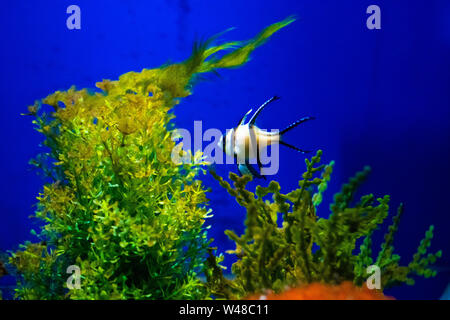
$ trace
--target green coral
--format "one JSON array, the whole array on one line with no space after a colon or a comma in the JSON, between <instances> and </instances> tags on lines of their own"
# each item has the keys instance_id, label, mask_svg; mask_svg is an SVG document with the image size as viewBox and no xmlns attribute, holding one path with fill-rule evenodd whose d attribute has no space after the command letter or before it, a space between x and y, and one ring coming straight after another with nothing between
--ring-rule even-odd
<instances>
[{"instance_id":1,"label":"green coral","mask_svg":"<svg viewBox=\"0 0 450 320\"><path fill-rule=\"evenodd\" d=\"M246 209L245 232L240 237L231 230L227 230L226 234L236 243L236 249L230 252L238 256L238 261L231 266L235 277L232 281L219 276L220 262L210 258L207 265L215 272L210 274L209 281L211 289L217 296L228 298L240 298L269 289L279 293L287 287L316 282L338 284L344 281L351 281L360 286L369 276L366 272L368 266L375 264L380 268L383 289L395 284L405 282L412 285L413 281L410 275L434 276L434 272L428 267L441 255L440 251L435 254L426 253L433 235L433 226L428 230L411 262L406 266L399 266L399 256L393 253L393 236L398 227L399 220L403 211L401 206L390 227L375 263L372 258L371 235L389 214L389 195L377 199L371 194L362 196L356 204L352 205L357 189L371 170L367 167L343 186L341 192L335 195L328 218L319 218L316 213L331 176L334 163L319 165L322 154L320 150L311 160L306 159L306 171L299 182L299 188L285 194L281 193L280 185L275 181L271 181L267 187L257 186L254 194L245 188L251 177L246 175L242 177L229 173L233 186L215 173L211 173L236 201ZM358 254L355 249L357 241L364 237ZM279 227L279 213L282 217L282 227Z\"/></svg>"},{"instance_id":2,"label":"green coral","mask_svg":"<svg viewBox=\"0 0 450 320\"><path fill-rule=\"evenodd\" d=\"M102 92L94 92L72 88L66 91L58 91L29 107L36 129L45 136L44 145L49 149L30 162L46 176L48 181L39 195L35 216L45 224L37 234L41 243L25 243L20 250L12 254L10 261L20 274L16 296L23 299L198 299L210 296L207 289L199 280L198 274L202 269L209 241L204 223L209 214L204 186L196 178L204 164L200 154L191 156L191 163L178 165L170 159L176 143L171 138L174 115L170 112L180 99L191 94L190 88L198 75L221 68L237 67L247 62L253 50L264 43L273 33L291 23L294 19L288 18L265 29L254 38L248 41L211 45L217 37L196 45L190 58L183 62L124 74L116 81L104 80L96 85ZM81 270L81 289L67 290L66 281L69 276L66 272L68 265L78 265ZM43 105L52 106L53 112L43 112Z\"/></svg>"}]
</instances>

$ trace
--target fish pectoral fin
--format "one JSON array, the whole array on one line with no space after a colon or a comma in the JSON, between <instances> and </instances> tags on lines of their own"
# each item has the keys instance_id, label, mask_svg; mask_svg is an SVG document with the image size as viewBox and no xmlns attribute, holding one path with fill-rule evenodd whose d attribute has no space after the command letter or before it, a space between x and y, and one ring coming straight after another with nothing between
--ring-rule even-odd
<instances>
[{"instance_id":1,"label":"fish pectoral fin","mask_svg":"<svg viewBox=\"0 0 450 320\"><path fill-rule=\"evenodd\" d=\"M237 166L239 175L242 177L245 173L241 172L244 171L241 167L241 166L243 166L238 164Z\"/></svg>"},{"instance_id":2,"label":"fish pectoral fin","mask_svg":"<svg viewBox=\"0 0 450 320\"><path fill-rule=\"evenodd\" d=\"M238 165L238 169L241 174L241 175L248 174L252 175L253 177L266 179L266 177L260 174L250 163L246 162L245 164L240 164Z\"/></svg>"}]
</instances>

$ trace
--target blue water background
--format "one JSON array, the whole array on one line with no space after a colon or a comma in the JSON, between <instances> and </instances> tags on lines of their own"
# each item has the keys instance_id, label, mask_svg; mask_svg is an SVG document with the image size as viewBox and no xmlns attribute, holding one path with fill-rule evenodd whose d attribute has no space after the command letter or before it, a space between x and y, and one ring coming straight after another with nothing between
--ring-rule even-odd
<instances>
[{"instance_id":1,"label":"blue water background","mask_svg":"<svg viewBox=\"0 0 450 320\"><path fill-rule=\"evenodd\" d=\"M54 1L20 1L3 2L0 12L0 137L1 189L0 212L0 250L16 249L25 239L34 240L29 230L36 225L30 218L42 181L30 168L27 161L41 151L39 145L43 138L32 129L31 118L19 116L36 100L56 90L66 90L72 85L91 88L102 79L116 79L123 73L155 67L167 62L181 61L189 56L194 40L210 36L231 27L237 27L222 38L229 40L243 40L252 37L264 27L295 13L299 20L276 34L269 42L254 52L252 61L240 69L220 71L220 76L196 85L193 95L183 100L175 110L177 127L192 129L194 120L202 120L204 129L217 128L223 131L233 126L250 107L255 107L274 94L283 98L262 112L258 124L264 128L280 128L305 115L316 116L316 120L295 129L285 137L288 142L305 149L324 149L324 161L336 160L333 178L318 214L326 217L332 196L348 178L365 165L371 165L373 173L360 192L392 195L392 214L399 202L404 202L406 210L395 241L396 250L405 264L410 260L429 225L435 224L435 236L431 250L444 249L444 257L440 261L443 272L433 279L419 279L414 287L403 286L386 292L400 299L435 299L441 296L449 281L448 267L450 246L448 192L450 153L449 149L450 125L450 1L371 1L242 0L208 1L196 0L108 1L66 0ZM213 189L209 196L215 216L207 222L212 226L210 233L221 252L234 248L222 231L232 229L241 234L245 211L210 177L203 177L205 183ZM280 170L276 178L286 192L295 187L305 167L304 157L286 148L281 148ZM381 7L381 30L367 30L366 25L366 7L375 3ZM73 3L81 7L81 30L68 30L66 8ZM218 172L225 175L235 166L217 166ZM384 231L375 235L375 249L379 247ZM9 277L0 280L0 285L11 285L13 280ZM227 254L225 264L229 267L235 259Z\"/></svg>"}]
</instances>

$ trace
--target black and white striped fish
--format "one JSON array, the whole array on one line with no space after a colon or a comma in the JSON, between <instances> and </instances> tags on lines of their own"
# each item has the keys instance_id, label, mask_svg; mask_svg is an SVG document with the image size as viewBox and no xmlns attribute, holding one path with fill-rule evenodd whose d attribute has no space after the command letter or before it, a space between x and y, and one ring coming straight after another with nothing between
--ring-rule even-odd
<instances>
[{"instance_id":1,"label":"black and white striped fish","mask_svg":"<svg viewBox=\"0 0 450 320\"><path fill-rule=\"evenodd\" d=\"M221 137L218 144L221 149L228 155L234 157L237 161L238 169L241 174L250 174L258 178L265 178L261 173L261 166L260 151L270 145L277 143L286 146L303 154L309 152L298 148L287 143L282 140L284 134L306 121L314 119L314 117L306 116L292 123L280 131L271 132L258 128L255 123L258 116L263 109L270 103L280 98L274 96L261 105L253 115L248 123L245 123L246 117L252 112L252 108L243 116L236 127L228 131L226 135ZM250 165L250 160L255 159L259 169L259 173L254 167Z\"/></svg>"}]
</instances>

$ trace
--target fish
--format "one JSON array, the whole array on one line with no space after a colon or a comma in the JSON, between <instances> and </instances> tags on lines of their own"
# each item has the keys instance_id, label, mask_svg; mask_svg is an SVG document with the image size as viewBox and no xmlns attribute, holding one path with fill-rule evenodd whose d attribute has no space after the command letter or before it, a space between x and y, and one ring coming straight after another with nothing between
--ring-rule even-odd
<instances>
[{"instance_id":1,"label":"fish","mask_svg":"<svg viewBox=\"0 0 450 320\"><path fill-rule=\"evenodd\" d=\"M251 109L241 118L236 127L230 130L218 140L218 147L228 155L238 160L238 170L240 175L249 174L253 177L267 179L261 172L262 165L260 155L262 149L276 143L283 145L300 153L305 154L311 151L301 149L286 142L283 139L284 134L307 121L315 119L315 117L309 116L304 117L290 124L281 131L269 131L259 128L256 124L257 117L266 106L275 101L281 98L277 96L273 96L262 104L252 116L246 124L246 120L253 110ZM256 159L259 171L250 164L250 161Z\"/></svg>"}]
</instances>

